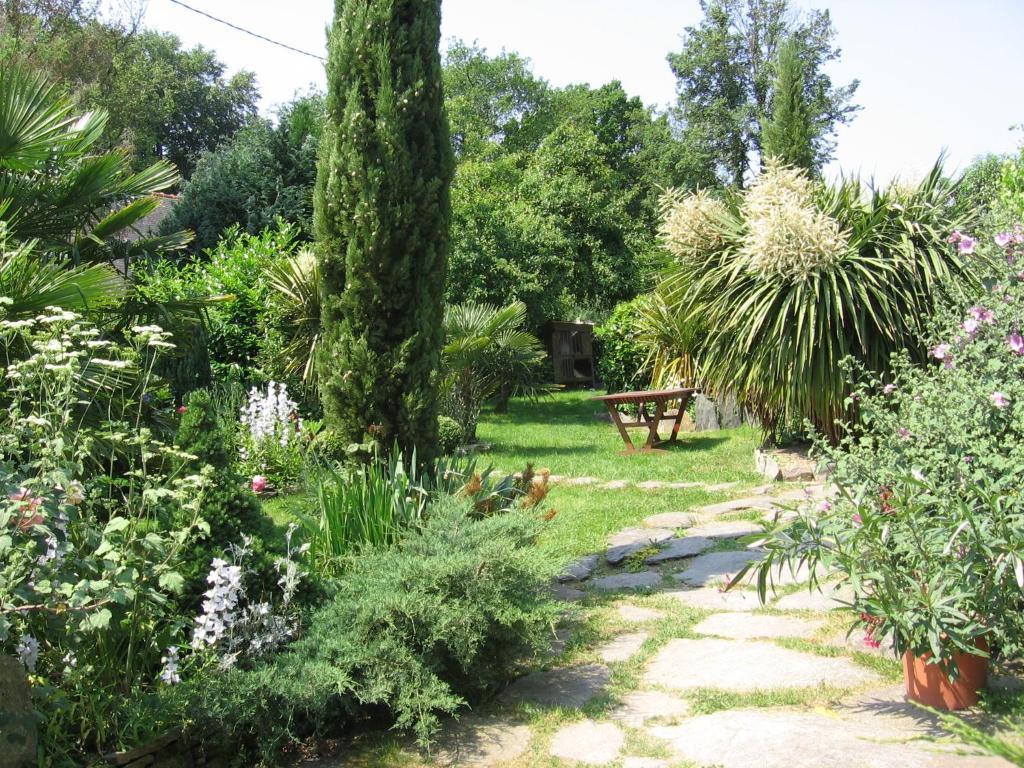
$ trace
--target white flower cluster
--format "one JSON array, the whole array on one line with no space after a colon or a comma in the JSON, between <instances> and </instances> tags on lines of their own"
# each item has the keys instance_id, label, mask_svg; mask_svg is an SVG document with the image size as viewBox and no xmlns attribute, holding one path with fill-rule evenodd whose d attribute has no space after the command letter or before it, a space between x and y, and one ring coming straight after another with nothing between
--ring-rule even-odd
<instances>
[{"instance_id":1,"label":"white flower cluster","mask_svg":"<svg viewBox=\"0 0 1024 768\"><path fill-rule=\"evenodd\" d=\"M21 636L16 647L16 652L20 661L29 672L34 672L39 655L40 649L39 641L30 635L26 634Z\"/></svg>"},{"instance_id":2,"label":"white flower cluster","mask_svg":"<svg viewBox=\"0 0 1024 768\"><path fill-rule=\"evenodd\" d=\"M181 682L179 667L179 649L176 647L171 647L166 650L166 655L162 657L161 661L164 665L159 678L165 683L169 685L173 685Z\"/></svg>"},{"instance_id":3,"label":"white flower cluster","mask_svg":"<svg viewBox=\"0 0 1024 768\"><path fill-rule=\"evenodd\" d=\"M256 387L251 388L247 405L241 409L241 421L248 431L249 439L258 446L270 441L276 441L282 446L287 446L290 441L296 438L301 430L301 419L297 417L298 409L297 403L289 397L286 384L270 381L265 394Z\"/></svg>"},{"instance_id":4,"label":"white flower cluster","mask_svg":"<svg viewBox=\"0 0 1024 768\"><path fill-rule=\"evenodd\" d=\"M214 558L211 564L211 570L207 577L207 581L211 586L204 594L205 598L202 604L202 612L195 620L195 627L193 633L192 646L197 649L217 644L231 628L236 618L236 609L244 590L242 583L242 570L240 565L232 565L220 558Z\"/></svg>"}]
</instances>

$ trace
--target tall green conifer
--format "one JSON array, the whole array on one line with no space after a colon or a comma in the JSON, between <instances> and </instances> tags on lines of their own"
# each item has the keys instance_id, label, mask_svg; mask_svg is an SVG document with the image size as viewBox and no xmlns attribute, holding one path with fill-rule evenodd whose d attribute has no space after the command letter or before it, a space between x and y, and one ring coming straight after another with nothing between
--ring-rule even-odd
<instances>
[{"instance_id":1,"label":"tall green conifer","mask_svg":"<svg viewBox=\"0 0 1024 768\"><path fill-rule=\"evenodd\" d=\"M323 284L323 352L320 360L322 397L328 423L348 439L359 443L368 432L381 444L397 443L408 452L415 447L419 459L426 460L436 454L437 374L441 345L453 157L444 105L439 52L441 0L336 0L328 60L327 123L315 194L315 222Z\"/></svg>"},{"instance_id":2,"label":"tall green conifer","mask_svg":"<svg viewBox=\"0 0 1024 768\"><path fill-rule=\"evenodd\" d=\"M790 36L782 45L777 60L777 71L771 115L762 132L762 161L770 157L778 158L785 164L805 169L813 173L818 171L818 154L815 147L817 133L805 95L804 65L800 57L800 48L797 40Z\"/></svg>"}]
</instances>

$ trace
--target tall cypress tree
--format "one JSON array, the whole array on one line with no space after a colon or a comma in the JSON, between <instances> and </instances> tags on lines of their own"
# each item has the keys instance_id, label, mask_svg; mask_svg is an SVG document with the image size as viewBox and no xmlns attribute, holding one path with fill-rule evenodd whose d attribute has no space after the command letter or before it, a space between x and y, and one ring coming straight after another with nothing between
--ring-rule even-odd
<instances>
[{"instance_id":1,"label":"tall cypress tree","mask_svg":"<svg viewBox=\"0 0 1024 768\"><path fill-rule=\"evenodd\" d=\"M441 0L336 0L328 63L327 122L315 193L315 224L322 275L323 353L321 359L321 393L328 424L352 442L361 442L368 432L385 447L395 441L407 452L415 448L420 461L434 457L437 443L437 373L443 337L442 328L453 156L444 104L439 48Z\"/></svg>"},{"instance_id":2,"label":"tall cypress tree","mask_svg":"<svg viewBox=\"0 0 1024 768\"><path fill-rule=\"evenodd\" d=\"M814 124L805 94L804 66L800 56L800 48L796 38L790 37L781 46L777 61L777 71L771 115L762 131L762 161L769 157L775 157L787 164L814 172L818 170L818 156L815 146L815 139L818 133Z\"/></svg>"}]
</instances>

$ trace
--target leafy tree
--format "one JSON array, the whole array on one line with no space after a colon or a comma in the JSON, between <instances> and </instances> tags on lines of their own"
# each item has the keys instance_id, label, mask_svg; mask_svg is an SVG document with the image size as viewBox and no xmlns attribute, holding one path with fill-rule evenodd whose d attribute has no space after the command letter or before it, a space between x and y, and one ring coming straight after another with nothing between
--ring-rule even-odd
<instances>
[{"instance_id":1,"label":"leafy tree","mask_svg":"<svg viewBox=\"0 0 1024 768\"><path fill-rule=\"evenodd\" d=\"M682 129L682 141L702 167L702 186L714 186L717 179L742 187L753 155L762 153L762 131L771 116L775 98L776 61L782 43L790 38L798 48L803 65L804 95L814 132L814 168L819 168L833 157L835 126L848 123L858 108L851 101L859 84L856 80L845 86L835 86L823 67L841 55L834 43L836 34L828 11L812 11L802 20L794 16L788 0L701 0L705 16L700 25L685 29L683 50L667 57L677 81L678 99L676 114Z\"/></svg>"},{"instance_id":2,"label":"leafy tree","mask_svg":"<svg viewBox=\"0 0 1024 768\"><path fill-rule=\"evenodd\" d=\"M408 455L415 448L419 461L429 461L437 451L437 371L443 339L443 296L447 257L453 153L444 106L440 53L440 0L337 0L329 44L326 140L315 193L315 223L323 279L321 390L327 420L337 432L353 442L362 442L369 431L385 446L396 441Z\"/></svg>"},{"instance_id":3,"label":"leafy tree","mask_svg":"<svg viewBox=\"0 0 1024 768\"><path fill-rule=\"evenodd\" d=\"M492 58L481 48L456 40L451 43L445 55L444 68L444 83L446 103L455 150L460 159L486 154L497 145L506 151L533 150L552 127L552 92L547 82L536 77L530 69L529 61L514 52L504 52Z\"/></svg>"},{"instance_id":4,"label":"leafy tree","mask_svg":"<svg viewBox=\"0 0 1024 768\"><path fill-rule=\"evenodd\" d=\"M275 125L268 120L255 119L215 150L202 153L191 177L184 185L172 215L166 221L166 226L190 229L196 233L194 251L215 247L224 230L236 224L250 234L256 234L280 219L298 225L302 237L312 237L312 201L318 151L323 120L323 100L319 93L298 98L283 108Z\"/></svg>"},{"instance_id":5,"label":"leafy tree","mask_svg":"<svg viewBox=\"0 0 1024 768\"><path fill-rule=\"evenodd\" d=\"M774 102L771 114L763 129L762 142L762 151L765 157L773 157L788 165L804 169L812 172L816 170L815 130L805 97L803 70L798 43L792 39L787 39L783 44L778 57L777 68L778 72L774 88Z\"/></svg>"},{"instance_id":6,"label":"leafy tree","mask_svg":"<svg viewBox=\"0 0 1024 768\"><path fill-rule=\"evenodd\" d=\"M139 169L163 158L175 164L184 177L189 176L198 153L215 147L255 116L258 96L253 73L243 71L229 77L214 53L201 47L185 50L176 36L155 32L137 32L138 18L113 19L98 17L98 3L75 0L9 0L0 11L0 57L6 64L19 64L44 73L50 81L67 90L80 109L101 108L110 115L107 131L102 140L102 148L125 147L131 152L133 168Z\"/></svg>"}]
</instances>

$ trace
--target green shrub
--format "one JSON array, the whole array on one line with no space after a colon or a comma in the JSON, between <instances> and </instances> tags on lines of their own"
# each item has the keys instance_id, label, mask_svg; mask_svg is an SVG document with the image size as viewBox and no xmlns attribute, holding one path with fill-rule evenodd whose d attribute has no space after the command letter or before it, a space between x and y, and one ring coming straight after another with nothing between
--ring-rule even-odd
<instances>
[{"instance_id":1,"label":"green shrub","mask_svg":"<svg viewBox=\"0 0 1024 768\"><path fill-rule=\"evenodd\" d=\"M438 424L439 442L440 451L442 455L451 455L464 442L464 432L460 424L454 419L448 416L440 415Z\"/></svg>"},{"instance_id":2,"label":"green shrub","mask_svg":"<svg viewBox=\"0 0 1024 768\"><path fill-rule=\"evenodd\" d=\"M250 587L256 595L262 590L269 590L277 578L275 562L282 553L281 535L270 518L262 510L259 500L246 485L247 480L233 468L234 447L220 418L214 401L206 390L196 390L187 398L175 441L179 448L197 457L187 468L197 472L204 464L213 467L211 482L204 495L201 516L209 527L209 532L190 547L182 573L186 580L185 596L188 608L196 608L201 594L206 588L205 579L213 558L224 556L229 546L240 544L244 535L251 538L249 565L252 575Z\"/></svg>"},{"instance_id":3,"label":"green shrub","mask_svg":"<svg viewBox=\"0 0 1024 768\"><path fill-rule=\"evenodd\" d=\"M641 329L640 322L641 312L647 301L645 296L617 305L608 319L594 330L597 349L597 372L601 381L609 392L618 392L648 389L651 383L651 370L648 358L648 347L640 338Z\"/></svg>"},{"instance_id":4,"label":"green shrub","mask_svg":"<svg viewBox=\"0 0 1024 768\"><path fill-rule=\"evenodd\" d=\"M524 658L547 647L558 611L545 595L554 570L533 545L544 523L526 511L474 521L467 504L450 498L437 503L423 528L410 530L395 548L370 551L354 559L339 582L336 595L310 618L306 634L272 662L249 671L234 671L170 692L179 707L186 700L192 728L252 765L257 756L274 766L280 749L300 740L340 733L362 717L384 713L401 729L412 729L423 742L435 732L439 717L481 700L513 676Z\"/></svg>"}]
</instances>

